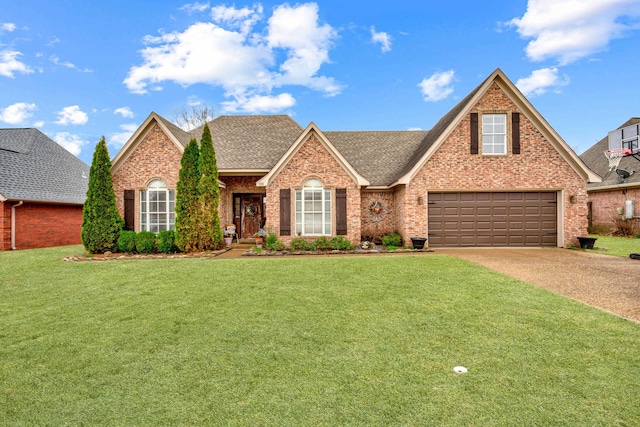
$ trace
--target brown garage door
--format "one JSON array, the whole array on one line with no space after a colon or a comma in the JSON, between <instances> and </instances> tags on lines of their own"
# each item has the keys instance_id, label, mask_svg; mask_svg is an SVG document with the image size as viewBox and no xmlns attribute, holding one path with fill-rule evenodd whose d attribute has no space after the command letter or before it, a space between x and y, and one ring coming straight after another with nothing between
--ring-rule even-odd
<instances>
[{"instance_id":1,"label":"brown garage door","mask_svg":"<svg viewBox=\"0 0 640 427\"><path fill-rule=\"evenodd\" d=\"M429 193L428 201L429 247L444 246L557 246L557 201L555 192L482 192L480 193Z\"/></svg>"}]
</instances>

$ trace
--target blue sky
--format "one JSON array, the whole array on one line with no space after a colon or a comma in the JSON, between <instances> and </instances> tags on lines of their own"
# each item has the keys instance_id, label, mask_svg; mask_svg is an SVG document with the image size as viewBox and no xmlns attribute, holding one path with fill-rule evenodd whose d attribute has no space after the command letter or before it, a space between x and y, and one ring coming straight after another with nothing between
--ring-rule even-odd
<instances>
[{"instance_id":1,"label":"blue sky","mask_svg":"<svg viewBox=\"0 0 640 427\"><path fill-rule=\"evenodd\" d=\"M96 142L105 135L112 157L152 110L172 121L179 110L206 105L213 108L215 115L288 113L304 127L312 120L323 130L383 130L430 129L436 121L499 66L573 149L580 153L632 116L640 116L640 66L640 0L552 0L461 2L398 1L394 2L329 0L305 3L263 2L232 3L163 1L137 2L114 0L17 1L0 0L0 127L36 127L89 164Z\"/></svg>"}]
</instances>

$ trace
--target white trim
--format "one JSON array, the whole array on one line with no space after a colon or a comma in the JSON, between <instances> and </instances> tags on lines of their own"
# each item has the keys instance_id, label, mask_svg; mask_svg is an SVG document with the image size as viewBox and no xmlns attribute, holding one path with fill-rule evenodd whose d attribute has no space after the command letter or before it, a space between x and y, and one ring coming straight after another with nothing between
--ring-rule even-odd
<instances>
[{"instance_id":1,"label":"white trim","mask_svg":"<svg viewBox=\"0 0 640 427\"><path fill-rule=\"evenodd\" d=\"M301 148L308 140L311 135L315 135L320 142L338 162L356 184L360 187L369 185L369 181L357 172L319 129L312 121L298 138L270 171L256 183L257 186L267 187L273 181Z\"/></svg>"},{"instance_id":2,"label":"white trim","mask_svg":"<svg viewBox=\"0 0 640 427\"><path fill-rule=\"evenodd\" d=\"M499 67L487 78L475 94L461 110L422 157L409 172L396 181L392 186L400 184L409 184L416 175L450 135L453 130L459 125L463 118L467 116L472 107L483 97L495 81L503 91L516 105L520 110L535 126L582 179L588 182L601 182L601 178L587 167L579 157L557 133L527 99L505 75Z\"/></svg>"},{"instance_id":3,"label":"white trim","mask_svg":"<svg viewBox=\"0 0 640 427\"><path fill-rule=\"evenodd\" d=\"M4 197L0 192L0 202L4 202L8 200L6 197Z\"/></svg>"},{"instance_id":4,"label":"white trim","mask_svg":"<svg viewBox=\"0 0 640 427\"><path fill-rule=\"evenodd\" d=\"M618 189L620 190L638 187L640 188L640 182L632 182L634 183L613 184L611 185L595 187L591 188L587 188L587 193L593 192L606 191L614 190Z\"/></svg>"}]
</instances>

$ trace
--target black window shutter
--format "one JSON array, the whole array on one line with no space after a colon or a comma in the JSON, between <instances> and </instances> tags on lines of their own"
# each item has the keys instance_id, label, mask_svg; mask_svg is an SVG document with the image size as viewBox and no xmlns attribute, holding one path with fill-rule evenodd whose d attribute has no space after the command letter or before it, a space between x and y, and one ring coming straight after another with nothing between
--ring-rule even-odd
<instances>
[{"instance_id":1,"label":"black window shutter","mask_svg":"<svg viewBox=\"0 0 640 427\"><path fill-rule=\"evenodd\" d=\"M291 200L290 189L280 189L280 235L285 236L291 236Z\"/></svg>"},{"instance_id":2,"label":"black window shutter","mask_svg":"<svg viewBox=\"0 0 640 427\"><path fill-rule=\"evenodd\" d=\"M512 154L520 154L520 113L514 112L512 114Z\"/></svg>"},{"instance_id":3,"label":"black window shutter","mask_svg":"<svg viewBox=\"0 0 640 427\"><path fill-rule=\"evenodd\" d=\"M124 211L125 229L134 231L135 215L135 190L124 190Z\"/></svg>"},{"instance_id":4,"label":"black window shutter","mask_svg":"<svg viewBox=\"0 0 640 427\"><path fill-rule=\"evenodd\" d=\"M338 188L340 189L336 189L336 235L347 235L347 206L346 189L342 189Z\"/></svg>"},{"instance_id":5,"label":"black window shutter","mask_svg":"<svg viewBox=\"0 0 640 427\"><path fill-rule=\"evenodd\" d=\"M470 113L470 154L478 154L478 137L479 139L478 130L478 113Z\"/></svg>"}]
</instances>

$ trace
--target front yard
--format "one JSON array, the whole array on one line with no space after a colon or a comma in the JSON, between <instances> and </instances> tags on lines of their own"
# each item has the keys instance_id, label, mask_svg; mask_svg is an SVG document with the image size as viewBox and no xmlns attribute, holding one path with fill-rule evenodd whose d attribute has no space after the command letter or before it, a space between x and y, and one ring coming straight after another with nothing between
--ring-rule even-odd
<instances>
[{"instance_id":1,"label":"front yard","mask_svg":"<svg viewBox=\"0 0 640 427\"><path fill-rule=\"evenodd\" d=\"M83 251L78 247L0 253L0 425L563 425L632 425L640 422L640 352L640 326L459 259L436 254L414 256L222 259L171 259L107 262L62 262L62 257ZM458 364L469 368L467 375L452 372Z\"/></svg>"}]
</instances>

